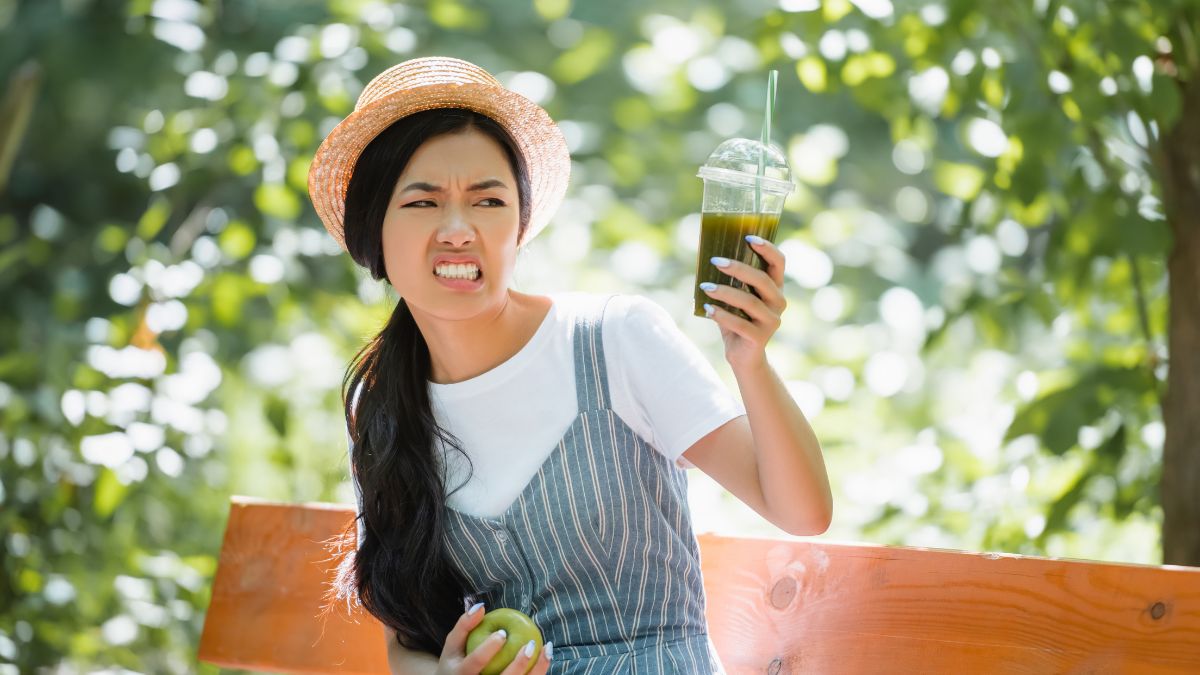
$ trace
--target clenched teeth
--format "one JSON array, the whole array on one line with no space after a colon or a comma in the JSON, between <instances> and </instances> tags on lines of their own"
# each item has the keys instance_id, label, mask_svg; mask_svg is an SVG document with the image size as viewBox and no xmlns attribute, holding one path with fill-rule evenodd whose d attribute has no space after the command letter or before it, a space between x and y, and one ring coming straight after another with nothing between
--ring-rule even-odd
<instances>
[{"instance_id":1,"label":"clenched teeth","mask_svg":"<svg viewBox=\"0 0 1200 675\"><path fill-rule=\"evenodd\" d=\"M468 263L464 264L450 264L438 265L435 269L435 274L440 277L454 279L461 279L474 280L478 278L480 273L477 265Z\"/></svg>"}]
</instances>

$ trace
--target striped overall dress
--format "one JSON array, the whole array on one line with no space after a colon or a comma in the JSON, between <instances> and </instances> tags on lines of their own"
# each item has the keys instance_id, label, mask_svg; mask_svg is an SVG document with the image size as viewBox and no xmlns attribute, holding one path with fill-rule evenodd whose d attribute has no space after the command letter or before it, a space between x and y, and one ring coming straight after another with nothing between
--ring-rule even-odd
<instances>
[{"instance_id":1,"label":"striped overall dress","mask_svg":"<svg viewBox=\"0 0 1200 675\"><path fill-rule=\"evenodd\" d=\"M451 556L478 598L490 609L510 606L531 616L547 640L555 643L551 674L686 674L723 672L707 635L699 551L687 507L687 474L641 439L610 408L601 331L604 297L578 313L573 331L574 368L579 412L561 440L513 504L498 518L474 516L449 508L447 535Z\"/></svg>"}]
</instances>

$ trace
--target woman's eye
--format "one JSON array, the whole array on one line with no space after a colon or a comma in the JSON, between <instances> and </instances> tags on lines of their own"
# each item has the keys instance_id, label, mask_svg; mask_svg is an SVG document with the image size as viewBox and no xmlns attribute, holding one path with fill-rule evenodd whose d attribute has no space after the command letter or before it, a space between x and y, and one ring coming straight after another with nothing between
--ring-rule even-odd
<instances>
[{"instance_id":1,"label":"woman's eye","mask_svg":"<svg viewBox=\"0 0 1200 675\"><path fill-rule=\"evenodd\" d=\"M406 204L405 204L403 208L417 207L420 208L426 208L436 206L433 202L429 200L420 200Z\"/></svg>"},{"instance_id":2,"label":"woman's eye","mask_svg":"<svg viewBox=\"0 0 1200 675\"><path fill-rule=\"evenodd\" d=\"M494 207L498 207L505 206L505 203L501 200L497 198L488 198L481 201L479 205Z\"/></svg>"}]
</instances>

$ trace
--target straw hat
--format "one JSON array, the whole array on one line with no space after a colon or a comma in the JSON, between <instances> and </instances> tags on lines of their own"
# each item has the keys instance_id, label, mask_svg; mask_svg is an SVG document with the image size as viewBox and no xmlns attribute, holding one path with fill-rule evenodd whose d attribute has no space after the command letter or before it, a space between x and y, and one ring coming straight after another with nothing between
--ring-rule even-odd
<instances>
[{"instance_id":1,"label":"straw hat","mask_svg":"<svg viewBox=\"0 0 1200 675\"><path fill-rule=\"evenodd\" d=\"M447 57L429 57L405 61L386 70L369 82L360 95L353 111L332 130L317 150L308 174L308 191L316 212L339 245L345 250L344 229L345 197L350 179L360 154L376 136L398 119L414 113L437 108L466 108L491 117L508 131L525 160L530 178L530 220L520 245L527 242L546 226L563 199L570 175L570 159L563 134L544 109L528 99L505 88L485 70L469 62Z\"/></svg>"}]
</instances>

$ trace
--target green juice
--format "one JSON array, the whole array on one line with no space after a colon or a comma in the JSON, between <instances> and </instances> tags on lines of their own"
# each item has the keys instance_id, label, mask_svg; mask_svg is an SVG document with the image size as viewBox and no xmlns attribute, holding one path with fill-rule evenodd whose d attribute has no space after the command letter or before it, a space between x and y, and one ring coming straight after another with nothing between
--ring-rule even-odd
<instances>
[{"instance_id":1,"label":"green juice","mask_svg":"<svg viewBox=\"0 0 1200 675\"><path fill-rule=\"evenodd\" d=\"M709 260L715 255L742 262L764 271L767 264L751 247L745 239L747 235L753 234L773 242L777 233L780 217L779 213L703 213L699 247L696 286L694 290L694 315L705 316L704 304L709 303L727 310L743 318L748 318L744 312L714 299L699 288L699 284L706 281L736 288L746 288L745 284L724 273ZM751 293L758 295L750 288Z\"/></svg>"}]
</instances>

